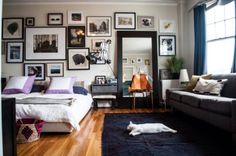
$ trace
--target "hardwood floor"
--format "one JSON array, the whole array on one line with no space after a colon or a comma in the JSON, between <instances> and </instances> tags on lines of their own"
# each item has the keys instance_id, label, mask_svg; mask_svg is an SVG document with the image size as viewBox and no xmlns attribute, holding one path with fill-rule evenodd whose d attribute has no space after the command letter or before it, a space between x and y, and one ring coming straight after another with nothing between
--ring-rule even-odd
<instances>
[{"instance_id":1,"label":"hardwood floor","mask_svg":"<svg viewBox=\"0 0 236 156\"><path fill-rule=\"evenodd\" d=\"M101 138L103 126L103 122L105 113L139 113L162 112L166 112L162 109L158 109L153 110L149 109L137 109L133 110L129 109L115 109L113 110L109 109L98 109L97 111L91 110L83 120L80 125L81 125L80 131L75 131L69 134L63 134L57 133L49 134L51 133L42 134L40 139L35 142L24 144L17 144L17 155L20 156L101 156Z\"/></svg>"}]
</instances>

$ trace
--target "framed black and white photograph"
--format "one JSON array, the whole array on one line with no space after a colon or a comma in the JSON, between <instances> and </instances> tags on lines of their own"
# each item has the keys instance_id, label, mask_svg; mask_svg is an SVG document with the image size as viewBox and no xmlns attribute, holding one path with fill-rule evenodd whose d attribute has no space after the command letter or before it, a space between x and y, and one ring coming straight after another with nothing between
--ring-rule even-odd
<instances>
[{"instance_id":1,"label":"framed black and white photograph","mask_svg":"<svg viewBox=\"0 0 236 156\"><path fill-rule=\"evenodd\" d=\"M100 45L101 47L101 43L105 42L105 39L92 39L92 51L98 51L101 49Z\"/></svg>"},{"instance_id":2,"label":"framed black and white photograph","mask_svg":"<svg viewBox=\"0 0 236 156\"><path fill-rule=\"evenodd\" d=\"M24 18L3 18L2 21L2 39L5 40L6 40L23 39L24 29Z\"/></svg>"},{"instance_id":3,"label":"framed black and white photograph","mask_svg":"<svg viewBox=\"0 0 236 156\"><path fill-rule=\"evenodd\" d=\"M63 13L48 13L47 16L47 25L63 25Z\"/></svg>"},{"instance_id":4,"label":"framed black and white photograph","mask_svg":"<svg viewBox=\"0 0 236 156\"><path fill-rule=\"evenodd\" d=\"M65 38L66 28L64 27L27 27L26 29L25 44L25 55L25 60L64 60L66 59L65 50L66 49L65 45L66 40Z\"/></svg>"},{"instance_id":5,"label":"framed black and white photograph","mask_svg":"<svg viewBox=\"0 0 236 156\"><path fill-rule=\"evenodd\" d=\"M27 76L31 76L36 75L35 80L41 80L39 81L45 80L45 64L41 63L25 63L24 66L24 75Z\"/></svg>"},{"instance_id":6,"label":"framed black and white photograph","mask_svg":"<svg viewBox=\"0 0 236 156\"><path fill-rule=\"evenodd\" d=\"M145 59L144 63L145 61L145 65L150 65L150 60L149 59Z\"/></svg>"},{"instance_id":7,"label":"framed black and white photograph","mask_svg":"<svg viewBox=\"0 0 236 156\"><path fill-rule=\"evenodd\" d=\"M176 25L175 20L160 20L160 33L175 33L176 31Z\"/></svg>"},{"instance_id":8,"label":"framed black and white photograph","mask_svg":"<svg viewBox=\"0 0 236 156\"><path fill-rule=\"evenodd\" d=\"M90 55L89 48L79 48L75 49L68 49L67 58L67 64L68 62L67 66L68 70L89 70L90 68L90 63L88 59L86 57Z\"/></svg>"},{"instance_id":9,"label":"framed black and white photograph","mask_svg":"<svg viewBox=\"0 0 236 156\"><path fill-rule=\"evenodd\" d=\"M84 24L85 22L85 18L82 11L68 11L68 25L73 25Z\"/></svg>"},{"instance_id":10,"label":"framed black and white photograph","mask_svg":"<svg viewBox=\"0 0 236 156\"><path fill-rule=\"evenodd\" d=\"M111 24L111 20L112 20L110 16L88 16L87 19L87 36L94 37L108 37L112 36Z\"/></svg>"},{"instance_id":11,"label":"framed black and white photograph","mask_svg":"<svg viewBox=\"0 0 236 156\"><path fill-rule=\"evenodd\" d=\"M131 58L131 64L136 64L136 58Z\"/></svg>"},{"instance_id":12,"label":"framed black and white photograph","mask_svg":"<svg viewBox=\"0 0 236 156\"><path fill-rule=\"evenodd\" d=\"M8 42L6 43L7 45L6 62L9 63L22 63L23 61L23 56L24 46L23 42Z\"/></svg>"},{"instance_id":13,"label":"framed black and white photograph","mask_svg":"<svg viewBox=\"0 0 236 156\"><path fill-rule=\"evenodd\" d=\"M159 38L159 55L162 56L171 56L176 55L176 36L174 35L160 35Z\"/></svg>"},{"instance_id":14,"label":"framed black and white photograph","mask_svg":"<svg viewBox=\"0 0 236 156\"><path fill-rule=\"evenodd\" d=\"M101 64L105 64L106 62L106 60L101 58L100 53L98 52L90 52L90 64L99 64L97 65Z\"/></svg>"},{"instance_id":15,"label":"framed black and white photograph","mask_svg":"<svg viewBox=\"0 0 236 156\"><path fill-rule=\"evenodd\" d=\"M117 29L136 29L136 13L134 12L115 12L114 15L114 28Z\"/></svg>"},{"instance_id":16,"label":"framed black and white photograph","mask_svg":"<svg viewBox=\"0 0 236 156\"><path fill-rule=\"evenodd\" d=\"M26 17L25 20L25 25L28 26L35 26L35 18L33 17Z\"/></svg>"},{"instance_id":17,"label":"framed black and white photograph","mask_svg":"<svg viewBox=\"0 0 236 156\"><path fill-rule=\"evenodd\" d=\"M47 63L46 66L47 76L50 77L63 77L64 75L64 63L62 62L53 62L51 63Z\"/></svg>"},{"instance_id":18,"label":"framed black and white photograph","mask_svg":"<svg viewBox=\"0 0 236 156\"><path fill-rule=\"evenodd\" d=\"M166 69L159 69L160 80L163 80L172 79L172 76L170 70Z\"/></svg>"},{"instance_id":19,"label":"framed black and white photograph","mask_svg":"<svg viewBox=\"0 0 236 156\"><path fill-rule=\"evenodd\" d=\"M85 47L85 26L68 26L68 47Z\"/></svg>"},{"instance_id":20,"label":"framed black and white photograph","mask_svg":"<svg viewBox=\"0 0 236 156\"><path fill-rule=\"evenodd\" d=\"M105 84L106 82L106 76L104 75L97 75L99 76L95 76L95 84Z\"/></svg>"},{"instance_id":21,"label":"framed black and white photograph","mask_svg":"<svg viewBox=\"0 0 236 156\"><path fill-rule=\"evenodd\" d=\"M137 24L139 29L153 29L154 27L154 16L137 16Z\"/></svg>"}]
</instances>

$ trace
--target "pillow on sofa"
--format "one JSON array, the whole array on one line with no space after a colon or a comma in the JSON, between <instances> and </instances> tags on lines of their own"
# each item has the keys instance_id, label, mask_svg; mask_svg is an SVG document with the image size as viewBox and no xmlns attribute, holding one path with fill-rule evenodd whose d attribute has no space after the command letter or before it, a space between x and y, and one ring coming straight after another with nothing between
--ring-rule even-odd
<instances>
[{"instance_id":1,"label":"pillow on sofa","mask_svg":"<svg viewBox=\"0 0 236 156\"><path fill-rule=\"evenodd\" d=\"M189 82L187 87L186 90L191 92L191 90L192 92L195 87L200 77L201 78L206 79L210 79L212 75L213 74L207 74L205 75L200 75L202 76L198 75L192 75L190 82Z\"/></svg>"},{"instance_id":2,"label":"pillow on sofa","mask_svg":"<svg viewBox=\"0 0 236 156\"><path fill-rule=\"evenodd\" d=\"M70 94L74 93L73 91L73 87L75 80L75 78L71 77L52 77L49 86L46 92L46 94Z\"/></svg>"},{"instance_id":3,"label":"pillow on sofa","mask_svg":"<svg viewBox=\"0 0 236 156\"><path fill-rule=\"evenodd\" d=\"M225 83L226 81L227 83L227 79L219 80L206 80L202 78L200 78L199 81L198 80L196 87L192 90L195 92L197 92L205 94L220 95L220 93Z\"/></svg>"},{"instance_id":4,"label":"pillow on sofa","mask_svg":"<svg viewBox=\"0 0 236 156\"><path fill-rule=\"evenodd\" d=\"M7 84L3 91L3 94L10 94L23 93L27 94L30 93L34 82L35 76L15 76L11 77L7 83Z\"/></svg>"}]
</instances>

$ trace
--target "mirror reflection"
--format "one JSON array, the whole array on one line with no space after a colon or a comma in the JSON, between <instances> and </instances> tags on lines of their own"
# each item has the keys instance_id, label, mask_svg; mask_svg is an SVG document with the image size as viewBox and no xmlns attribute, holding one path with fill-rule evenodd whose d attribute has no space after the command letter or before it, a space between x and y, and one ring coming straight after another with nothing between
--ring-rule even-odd
<instances>
[{"instance_id":1,"label":"mirror reflection","mask_svg":"<svg viewBox=\"0 0 236 156\"><path fill-rule=\"evenodd\" d=\"M132 95L129 91L129 86L131 85L133 76L137 74L145 74L151 86L152 86L152 76L153 78L152 69L152 42L151 38L127 38L123 37L122 40L123 45L122 49L123 55L122 62L123 76L122 74L123 80L122 78L123 84L123 97L132 97ZM140 96L143 96L141 92ZM135 96L139 96L139 95L136 94Z\"/></svg>"}]
</instances>

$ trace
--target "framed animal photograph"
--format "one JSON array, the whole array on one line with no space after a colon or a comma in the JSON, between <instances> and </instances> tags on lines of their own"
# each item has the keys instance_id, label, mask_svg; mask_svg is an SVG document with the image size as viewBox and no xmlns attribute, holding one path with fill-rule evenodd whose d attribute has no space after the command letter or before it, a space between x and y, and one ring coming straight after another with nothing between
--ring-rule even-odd
<instances>
[{"instance_id":1,"label":"framed animal photograph","mask_svg":"<svg viewBox=\"0 0 236 156\"><path fill-rule=\"evenodd\" d=\"M94 37L111 37L112 35L111 24L111 20L112 20L110 16L88 16L87 19L87 36Z\"/></svg>"},{"instance_id":2,"label":"framed animal photograph","mask_svg":"<svg viewBox=\"0 0 236 156\"><path fill-rule=\"evenodd\" d=\"M153 29L154 27L154 16L137 16L137 21L139 30L140 29Z\"/></svg>"},{"instance_id":3,"label":"framed animal photograph","mask_svg":"<svg viewBox=\"0 0 236 156\"><path fill-rule=\"evenodd\" d=\"M68 47L85 47L85 26L68 26Z\"/></svg>"},{"instance_id":4,"label":"framed animal photograph","mask_svg":"<svg viewBox=\"0 0 236 156\"><path fill-rule=\"evenodd\" d=\"M62 62L53 62L51 63L47 63L46 66L47 76L50 77L63 77L64 75L64 63Z\"/></svg>"},{"instance_id":5,"label":"framed animal photograph","mask_svg":"<svg viewBox=\"0 0 236 156\"><path fill-rule=\"evenodd\" d=\"M73 25L84 24L85 23L85 19L82 11L74 11L70 10L72 11L68 11L68 25Z\"/></svg>"},{"instance_id":6,"label":"framed animal photograph","mask_svg":"<svg viewBox=\"0 0 236 156\"><path fill-rule=\"evenodd\" d=\"M2 39L4 40L8 40L23 39L24 29L24 18L3 18L2 21Z\"/></svg>"},{"instance_id":7,"label":"framed animal photograph","mask_svg":"<svg viewBox=\"0 0 236 156\"><path fill-rule=\"evenodd\" d=\"M47 25L63 25L63 13L48 13L47 16Z\"/></svg>"},{"instance_id":8,"label":"framed animal photograph","mask_svg":"<svg viewBox=\"0 0 236 156\"><path fill-rule=\"evenodd\" d=\"M35 26L35 18L33 17L26 17L25 20L25 25L28 26Z\"/></svg>"},{"instance_id":9,"label":"framed animal photograph","mask_svg":"<svg viewBox=\"0 0 236 156\"><path fill-rule=\"evenodd\" d=\"M159 38L159 56L171 56L176 55L176 36L174 35L160 35Z\"/></svg>"},{"instance_id":10,"label":"framed animal photograph","mask_svg":"<svg viewBox=\"0 0 236 156\"><path fill-rule=\"evenodd\" d=\"M86 58L89 56L90 56L89 48L78 48L74 49L70 48L72 49L68 49L67 56L67 64L68 62L67 66L68 70L89 70L90 68L90 63L88 59Z\"/></svg>"},{"instance_id":11,"label":"framed animal photograph","mask_svg":"<svg viewBox=\"0 0 236 156\"><path fill-rule=\"evenodd\" d=\"M66 46L65 47L66 40L65 36L66 28L64 27L27 27L26 29L25 44L28 46L25 46L25 60L65 60L66 58L65 52Z\"/></svg>"},{"instance_id":12,"label":"framed animal photograph","mask_svg":"<svg viewBox=\"0 0 236 156\"><path fill-rule=\"evenodd\" d=\"M23 61L23 56L24 46L23 42L8 42L6 43L7 45L6 62L9 63L22 63Z\"/></svg>"},{"instance_id":13,"label":"framed animal photograph","mask_svg":"<svg viewBox=\"0 0 236 156\"><path fill-rule=\"evenodd\" d=\"M24 66L24 75L27 76L31 76L36 75L35 80L39 80L40 81L45 80L45 64L43 63L25 63Z\"/></svg>"},{"instance_id":14,"label":"framed animal photograph","mask_svg":"<svg viewBox=\"0 0 236 156\"><path fill-rule=\"evenodd\" d=\"M136 13L134 12L115 12L114 15L114 28L117 29L136 29Z\"/></svg>"}]
</instances>

